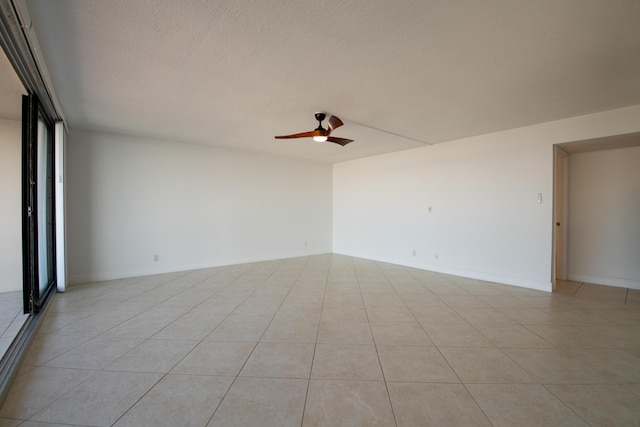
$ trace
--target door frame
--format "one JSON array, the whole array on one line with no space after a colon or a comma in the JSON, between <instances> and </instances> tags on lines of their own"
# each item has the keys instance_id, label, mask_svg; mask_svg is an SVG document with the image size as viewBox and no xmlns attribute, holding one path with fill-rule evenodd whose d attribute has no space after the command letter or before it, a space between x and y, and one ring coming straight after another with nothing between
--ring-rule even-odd
<instances>
[{"instance_id":1,"label":"door frame","mask_svg":"<svg viewBox=\"0 0 640 427\"><path fill-rule=\"evenodd\" d=\"M556 288L556 280L567 280L568 251L568 194L569 184L568 180L569 160L569 153L558 146L554 144L553 179L553 187L554 195L553 199L552 250L552 286L554 291Z\"/></svg>"},{"instance_id":2,"label":"door frame","mask_svg":"<svg viewBox=\"0 0 640 427\"><path fill-rule=\"evenodd\" d=\"M55 245L56 239L55 184L54 175L55 167L54 132L53 123L39 103L37 95L30 93L23 96L22 173L22 212L23 246L23 297L24 313L35 314L39 313L44 303L55 287L57 273L56 250ZM39 207L40 203L38 187L42 182L39 176L38 151L39 136L38 131L40 119L47 128L46 154L45 160L48 164L48 174L44 178L47 192L51 198L51 202L44 201L47 206L45 219L39 217ZM49 272L45 289L40 290L40 257L43 253L40 251L39 226L43 220L46 224L51 221L51 229L48 233L48 245L44 250L48 260Z\"/></svg>"}]
</instances>

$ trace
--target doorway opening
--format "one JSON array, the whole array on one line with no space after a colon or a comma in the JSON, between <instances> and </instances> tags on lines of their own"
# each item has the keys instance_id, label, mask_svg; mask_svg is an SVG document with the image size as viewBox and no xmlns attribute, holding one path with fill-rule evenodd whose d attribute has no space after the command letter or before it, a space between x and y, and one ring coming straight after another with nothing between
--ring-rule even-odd
<instances>
[{"instance_id":1,"label":"doorway opening","mask_svg":"<svg viewBox=\"0 0 640 427\"><path fill-rule=\"evenodd\" d=\"M554 146L554 188L552 266L551 274L554 292L558 281L564 281L562 292L582 292L583 288L601 286L628 289L640 289L640 272L637 261L640 251L637 238L638 234L637 219L640 212L638 204L634 202L636 193L635 184L638 180L637 160L640 143L640 132L630 133L562 143Z\"/></svg>"}]
</instances>

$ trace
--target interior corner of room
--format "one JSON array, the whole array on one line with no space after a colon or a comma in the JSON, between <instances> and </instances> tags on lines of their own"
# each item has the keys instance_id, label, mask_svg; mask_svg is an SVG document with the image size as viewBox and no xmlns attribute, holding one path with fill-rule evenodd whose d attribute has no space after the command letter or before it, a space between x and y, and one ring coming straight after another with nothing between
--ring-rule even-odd
<instances>
[{"instance_id":1,"label":"interior corner of room","mask_svg":"<svg viewBox=\"0 0 640 427\"><path fill-rule=\"evenodd\" d=\"M60 286L266 260L335 253L509 285L552 291L556 279L640 289L640 106L638 93L632 102L610 103L604 109L454 137L430 145L377 129L355 117L340 129L358 136L347 148L361 151L329 151L342 147L275 145L272 135L291 121L293 130L313 119L299 106L282 108L282 115L301 117L281 119L272 99L260 99L266 107L257 114L235 117L234 112L243 111L230 96L218 124L231 123L217 134L218 143L202 144L190 131L194 122L212 120L210 112L194 111L163 123L163 134L153 127L156 111L144 96L123 90L117 97L101 91L105 102L144 102L138 116L127 118L127 124L140 128L115 129L111 123L92 123L103 115L101 100L86 106L96 108L95 112L63 111L91 94L82 92L79 67L73 70L79 86L69 85L61 57L76 65L65 40L72 32L53 37L64 22L38 21L54 3L33 2L33 25L24 25L36 63L42 99L69 131L62 152L52 154L63 171L55 177L60 227L65 246L55 260ZM22 182L21 178L22 116L21 98L28 93L10 62L3 53L0 66L0 293L19 292L21 305L23 288ZM415 123L424 119L410 110L396 124ZM28 2L3 0L3 7L20 5L30 21ZM245 83L264 77L260 70L249 68ZM214 96L203 100L191 85L192 97L205 106ZM234 129L247 140L241 148L236 147ZM160 84L163 75L143 76ZM391 139L398 149L380 148ZM284 80L274 67L271 78ZM121 30L132 31L125 18ZM108 7L106 2L82 7ZM220 85L215 93L226 93ZM90 81L97 76L81 75ZM87 18L99 16L88 11Z\"/></svg>"}]
</instances>

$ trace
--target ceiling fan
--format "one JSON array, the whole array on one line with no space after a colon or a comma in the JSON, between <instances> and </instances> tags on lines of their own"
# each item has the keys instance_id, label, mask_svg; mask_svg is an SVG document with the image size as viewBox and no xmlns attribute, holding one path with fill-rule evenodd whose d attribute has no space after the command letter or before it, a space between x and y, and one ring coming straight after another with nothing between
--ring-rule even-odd
<instances>
[{"instance_id":1,"label":"ceiling fan","mask_svg":"<svg viewBox=\"0 0 640 427\"><path fill-rule=\"evenodd\" d=\"M343 121L336 116L330 116L328 122L328 129L324 129L322 126L322 122L326 117L326 113L322 112L316 112L315 117L319 123L318 127L312 131L304 132L295 134L279 136L275 136L276 139L287 139L311 137L317 142L322 142L329 141L343 146L354 141L351 139L342 138L330 136L331 132L337 128L343 125Z\"/></svg>"}]
</instances>

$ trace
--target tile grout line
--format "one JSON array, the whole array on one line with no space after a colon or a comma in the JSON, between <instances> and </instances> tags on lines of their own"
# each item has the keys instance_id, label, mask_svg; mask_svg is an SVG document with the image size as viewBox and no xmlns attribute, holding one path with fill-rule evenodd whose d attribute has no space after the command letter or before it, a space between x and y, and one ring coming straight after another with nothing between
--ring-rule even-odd
<instances>
[{"instance_id":1,"label":"tile grout line","mask_svg":"<svg viewBox=\"0 0 640 427\"><path fill-rule=\"evenodd\" d=\"M301 267L296 279L276 311L267 324L265 328L253 347L251 351L242 365L239 369L233 380L221 398L208 420L206 425L210 424L229 392L237 381L243 369L258 345L280 309L291 292L311 257L308 257L305 266ZM235 310L260 288L267 280L275 275L277 271L281 269L287 262L284 262L258 285L236 308L227 315L223 321L230 317ZM249 270L239 277L234 282L246 274ZM202 341L206 340L205 336Z\"/></svg>"},{"instance_id":2,"label":"tile grout line","mask_svg":"<svg viewBox=\"0 0 640 427\"><path fill-rule=\"evenodd\" d=\"M146 396L148 395L150 391L156 387L161 381L169 375L171 370L184 359L187 355L191 353L195 347L200 344L197 344L189 351L171 368L166 373L162 373L161 377L144 393L122 414L113 422L112 421L110 425L114 425L128 413ZM245 273L221 288L217 291L214 294L225 288L230 285L244 275L246 272ZM203 282L209 278L203 278L203 279L195 283L187 289L191 289L192 287L197 285ZM113 363L118 360L125 356L127 354L134 350L130 348L130 350L126 352L121 356L112 362ZM110 372L108 371L104 371L104 369L110 365L111 364L109 364L95 373L95 374L90 377L92 377L96 375L100 372ZM134 349L151 339L151 337L149 337L141 342L141 343L134 347ZM175 296L181 294L186 291L186 289L174 295ZM166 283L170 283L174 280L169 280L171 281L165 282ZM180 276L175 279L177 279L182 277L184 276ZM80 385L79 383L78 386L74 387L74 389ZM180 318L184 316L185 315L178 317ZM225 270L223 270L218 273L220 273ZM156 287L152 289L157 289L157 287ZM174 298L172 297L171 297L167 299ZM196 307L200 305L199 303ZM44 410L46 407L42 409ZM194 306L192 309L195 308ZM163 327L161 330L164 329ZM207 300L209 299L208 297ZM89 379L88 377L87 380ZM51 405L46 405L49 406Z\"/></svg>"},{"instance_id":3,"label":"tile grout line","mask_svg":"<svg viewBox=\"0 0 640 427\"><path fill-rule=\"evenodd\" d=\"M573 296L577 296L578 291L581 289L584 284L584 282L581 282L574 292L570 295Z\"/></svg>"},{"instance_id":4,"label":"tile grout line","mask_svg":"<svg viewBox=\"0 0 640 427\"><path fill-rule=\"evenodd\" d=\"M308 399L313 369L318 342L320 327L321 327L322 317L324 310L324 303L326 296L327 287L328 287L329 274L331 267L331 261L330 261L325 280L324 291L323 291L321 311L320 314L320 318L318 321L318 328L316 332L316 338L314 343L314 347L311 361L311 365L309 371L309 377L307 383L307 387L304 400L303 407L303 411L301 420L300 425L301 427L304 425L304 421Z\"/></svg>"},{"instance_id":5,"label":"tile grout line","mask_svg":"<svg viewBox=\"0 0 640 427\"><path fill-rule=\"evenodd\" d=\"M391 399L387 381L386 377L379 353L378 346L375 337L372 332L371 323L366 303L364 301L363 297L363 303L367 317L370 332L372 336L373 342L381 372L387 396L394 420L396 427L398 427L398 422L393 403ZM397 295L397 292L393 286L389 281L387 276L376 262L376 265L387 282L392 288ZM356 273L356 278L360 292L362 298L362 296L362 289L360 286L360 279ZM402 301L405 306L407 305Z\"/></svg>"},{"instance_id":6,"label":"tile grout line","mask_svg":"<svg viewBox=\"0 0 640 427\"><path fill-rule=\"evenodd\" d=\"M485 417L485 418L490 424L494 425L489 417L468 388L466 384L462 380L459 375L449 361L444 355L441 350L439 346L432 340L427 332L422 325L415 316L415 315L407 306L407 308L414 318L418 323L423 331L432 342L434 346L447 365L467 392L468 394ZM437 295L436 295L439 299L451 309L457 313L457 311ZM482 332L474 328L479 333L483 336ZM421 283L422 287L426 287L425 285ZM468 323L473 327L469 321ZM391 286L393 287L393 283Z\"/></svg>"}]
</instances>

